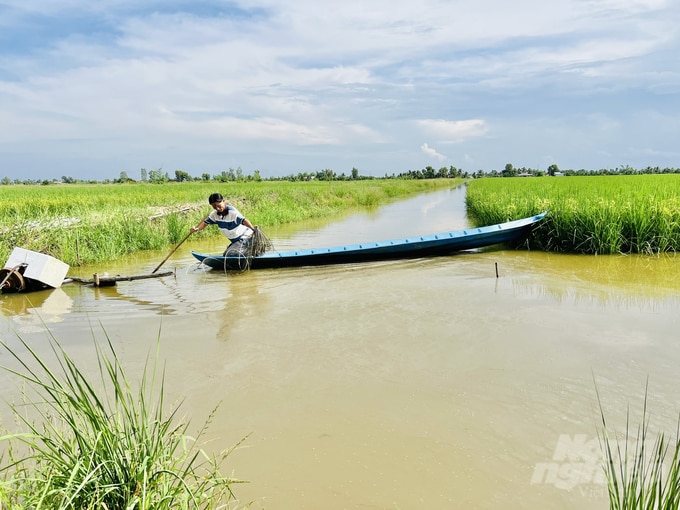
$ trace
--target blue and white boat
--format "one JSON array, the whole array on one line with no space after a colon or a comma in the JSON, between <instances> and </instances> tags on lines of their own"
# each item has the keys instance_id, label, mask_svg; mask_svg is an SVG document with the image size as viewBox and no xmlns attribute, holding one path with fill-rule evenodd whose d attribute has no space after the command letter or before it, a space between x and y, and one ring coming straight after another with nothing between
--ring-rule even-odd
<instances>
[{"instance_id":1,"label":"blue and white boat","mask_svg":"<svg viewBox=\"0 0 680 510\"><path fill-rule=\"evenodd\" d=\"M292 251L270 251L258 256L251 257L247 261L238 256L208 255L191 251L192 255L200 262L214 269L225 270L259 269L325 265L351 263L403 258L416 258L447 255L457 251L467 250L520 240L529 234L536 224L544 218L547 211L534 216L489 226L480 227L401 239L322 248L296 250Z\"/></svg>"}]
</instances>

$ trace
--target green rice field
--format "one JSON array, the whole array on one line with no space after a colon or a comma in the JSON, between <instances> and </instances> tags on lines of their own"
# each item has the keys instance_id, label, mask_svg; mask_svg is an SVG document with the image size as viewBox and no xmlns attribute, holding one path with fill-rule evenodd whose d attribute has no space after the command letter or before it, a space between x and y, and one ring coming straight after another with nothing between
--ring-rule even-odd
<instances>
[{"instance_id":1,"label":"green rice field","mask_svg":"<svg viewBox=\"0 0 680 510\"><path fill-rule=\"evenodd\" d=\"M401 196L460 185L462 179L404 180L395 179L378 179L355 181L303 182L276 181L221 183L114 184L110 185L67 184L43 186L0 186L0 260L4 263L15 246L48 254L72 266L78 266L114 260L138 251L163 249L182 240L193 226L200 222L211 211L206 199L212 192L219 192L255 224L266 227L308 219L326 217L361 208L375 207ZM217 229L206 229L194 235L204 237L221 235Z\"/></svg>"},{"instance_id":2,"label":"green rice field","mask_svg":"<svg viewBox=\"0 0 680 510\"><path fill-rule=\"evenodd\" d=\"M680 251L680 175L638 175L632 176L552 177L528 178L483 178L468 183L466 202L468 214L477 225L493 224L532 215L548 210L548 215L531 237L530 247L547 251L589 254L643 253L652 254Z\"/></svg>"},{"instance_id":3,"label":"green rice field","mask_svg":"<svg viewBox=\"0 0 680 510\"><path fill-rule=\"evenodd\" d=\"M206 198L217 190L256 224L266 227L315 218L329 217L351 210L374 207L409 194L459 185L460 179L411 180L377 179L368 181L298 182L189 183L88 185L82 184L39 186L0 186L0 260L7 260L12 249L17 246L51 255L73 266L98 263L117 259L141 250L160 250L178 242L210 211ZM468 181L466 203L468 214L475 225L487 225L533 215L548 209L549 214L532 236L529 247L547 251L592 254L637 253L652 254L680 250L680 175L507 178L485 178ZM217 229L206 229L195 236L219 236Z\"/></svg>"}]
</instances>

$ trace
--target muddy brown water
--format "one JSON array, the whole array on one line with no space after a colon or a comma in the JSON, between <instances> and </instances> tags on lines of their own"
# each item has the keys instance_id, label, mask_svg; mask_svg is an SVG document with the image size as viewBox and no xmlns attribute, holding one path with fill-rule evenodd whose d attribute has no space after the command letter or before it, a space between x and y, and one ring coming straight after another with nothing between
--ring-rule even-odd
<instances>
[{"instance_id":1,"label":"muddy brown water","mask_svg":"<svg viewBox=\"0 0 680 510\"><path fill-rule=\"evenodd\" d=\"M176 277L118 283L116 287L98 289L74 283L40 293L0 296L0 338L16 347L18 334L40 352L47 347L46 326L73 356L94 371L93 342L110 336L130 374L139 374L158 342L167 373L165 386L197 430L217 403L220 407L208 431L209 448L224 449L248 437L230 457L224 471L251 482L235 488L241 503L254 502L252 508L296 509L523 508L608 508L608 501L602 480L597 437L600 415L594 388L597 383L608 419L620 433L624 430L626 406L640 410L648 378L651 426L674 434L680 403L678 365L680 358L680 260L676 257L592 257L500 250L469 252L439 258L229 274L201 269L188 251L220 252L222 240L189 241L163 267L176 270ZM278 249L328 246L466 228L463 189L426 194L322 226L268 231ZM149 273L166 254L153 252L96 270L128 275ZM14 384L4 372L0 377L4 398L11 398ZM3 407L3 426L13 423Z\"/></svg>"}]
</instances>

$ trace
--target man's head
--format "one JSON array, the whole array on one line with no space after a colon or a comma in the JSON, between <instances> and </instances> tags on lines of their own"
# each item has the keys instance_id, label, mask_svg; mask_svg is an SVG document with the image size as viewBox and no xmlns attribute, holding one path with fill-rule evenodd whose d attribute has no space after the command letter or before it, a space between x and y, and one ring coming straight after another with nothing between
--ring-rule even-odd
<instances>
[{"instance_id":1,"label":"man's head","mask_svg":"<svg viewBox=\"0 0 680 510\"><path fill-rule=\"evenodd\" d=\"M210 195L208 200L210 205L217 211L222 214L226 208L226 204L225 204L223 196L219 193L214 193Z\"/></svg>"},{"instance_id":2,"label":"man's head","mask_svg":"<svg viewBox=\"0 0 680 510\"><path fill-rule=\"evenodd\" d=\"M219 193L214 193L209 196L208 200L210 205L223 201L223 196Z\"/></svg>"}]
</instances>

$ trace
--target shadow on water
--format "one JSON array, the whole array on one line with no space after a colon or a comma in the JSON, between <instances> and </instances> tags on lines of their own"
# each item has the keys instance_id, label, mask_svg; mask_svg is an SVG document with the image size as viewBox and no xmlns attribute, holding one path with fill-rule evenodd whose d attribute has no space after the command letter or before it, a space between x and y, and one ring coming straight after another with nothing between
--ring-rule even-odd
<instances>
[{"instance_id":1,"label":"shadow on water","mask_svg":"<svg viewBox=\"0 0 680 510\"><path fill-rule=\"evenodd\" d=\"M191 249L209 254L223 251L223 240L191 241L166 263L177 275L98 289L69 283L60 289L25 296L1 295L0 335L4 340L18 331L40 349L42 323L84 356L92 354L92 322L102 323L132 369L139 367L159 337L169 383L166 391L185 398L185 411L200 423L218 401L223 404L211 429L217 449L230 446L249 433L247 445L230 456L228 471L252 482L236 489L243 501L255 500L254 508L300 509L305 508L606 508L606 490L597 477L599 463L579 457L578 442L596 439L597 412L593 384L594 373L606 404L621 412L643 394L646 377L650 378L650 412L657 424L674 428L680 403L676 390L679 381L680 261L677 257L589 257L494 249L435 258L228 274L201 269L189 255ZM284 227L267 232L277 248L330 246L365 240L381 240L467 228L462 190L453 190L423 195L328 225L314 225L296 232ZM150 253L109 267L110 274L141 274L150 272L166 253ZM567 475L576 468L585 470L578 481Z\"/></svg>"}]
</instances>

